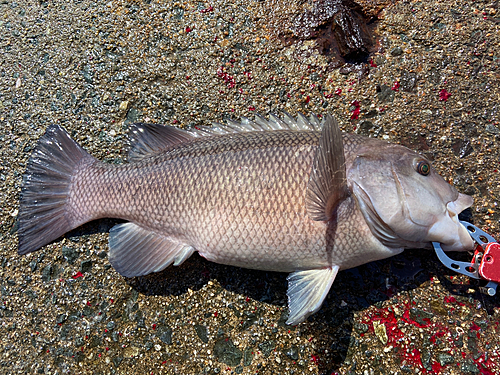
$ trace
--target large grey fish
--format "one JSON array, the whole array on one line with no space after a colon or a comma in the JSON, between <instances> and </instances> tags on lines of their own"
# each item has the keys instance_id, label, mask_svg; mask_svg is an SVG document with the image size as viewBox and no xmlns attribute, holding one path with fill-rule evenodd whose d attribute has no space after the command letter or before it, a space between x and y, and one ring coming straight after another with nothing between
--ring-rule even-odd
<instances>
[{"instance_id":1,"label":"large grey fish","mask_svg":"<svg viewBox=\"0 0 500 375\"><path fill-rule=\"evenodd\" d=\"M101 218L117 218L129 221L111 228L109 239L109 262L126 278L159 271L172 264L179 265L196 251L210 261L241 267L290 273L288 278L289 324L297 324L319 309L338 271L397 254L405 248L429 248L433 241L441 243L444 250L472 250L473 243L466 229L458 220L458 214L473 203L472 197L461 194L441 177L422 156L402 146L353 134L342 134L334 118L328 115L320 122L316 116L293 118L286 114L283 119L271 115L269 121L258 116L255 121L247 120L187 131L163 125L136 124L131 127L129 164L111 165L100 162L85 151L58 125L50 126L40 140L29 162L24 178L19 217L19 254L28 254L86 222Z\"/></svg>"}]
</instances>

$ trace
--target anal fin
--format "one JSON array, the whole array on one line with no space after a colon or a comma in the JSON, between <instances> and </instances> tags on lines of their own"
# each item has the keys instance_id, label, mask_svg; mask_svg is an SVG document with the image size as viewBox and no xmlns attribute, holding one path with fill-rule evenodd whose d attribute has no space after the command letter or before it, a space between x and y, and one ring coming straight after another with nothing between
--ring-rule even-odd
<instances>
[{"instance_id":1,"label":"anal fin","mask_svg":"<svg viewBox=\"0 0 500 375\"><path fill-rule=\"evenodd\" d=\"M129 222L115 226L110 230L109 241L109 261L114 268L122 275L126 277L131 277L144 275L162 270L175 262L175 265L179 265L191 255L195 250L193 247L177 241L171 238L147 229L145 229L134 223Z\"/></svg>"},{"instance_id":2,"label":"anal fin","mask_svg":"<svg viewBox=\"0 0 500 375\"><path fill-rule=\"evenodd\" d=\"M287 293L289 308L289 316L286 323L292 325L296 325L302 322L309 316L319 310L339 270L339 266L333 266L327 268L310 270L298 271L291 273L288 277L288 289Z\"/></svg>"}]
</instances>

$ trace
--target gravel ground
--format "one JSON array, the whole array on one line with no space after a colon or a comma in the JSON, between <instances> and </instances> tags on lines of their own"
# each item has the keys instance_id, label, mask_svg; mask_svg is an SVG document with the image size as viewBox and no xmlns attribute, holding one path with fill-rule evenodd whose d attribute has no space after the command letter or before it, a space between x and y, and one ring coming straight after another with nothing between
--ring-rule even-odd
<instances>
[{"instance_id":1,"label":"gravel ground","mask_svg":"<svg viewBox=\"0 0 500 375\"><path fill-rule=\"evenodd\" d=\"M277 37L279 20L301 10L284 0L191 2L149 1L0 1L0 188L0 372L39 374L332 374L500 374L499 299L478 294L478 283L447 270L427 251L414 251L340 273L321 311L296 327L286 327L286 275L220 266L193 255L183 266L145 277L124 280L107 262L107 232L114 222L107 219L84 226L38 252L25 257L17 256L16 220L22 174L36 142L50 123L60 123L92 154L113 164L125 161L124 142L129 122L142 121L190 126L226 118L274 112L335 113L343 129L399 142L425 154L445 178L476 199L468 219L495 236L500 235L500 216L496 207L499 195L499 153L493 142L500 140L498 112L499 84L499 23L497 1L400 1L385 8L374 27L379 35L368 63L331 70L331 61L312 40L283 45Z\"/></svg>"}]
</instances>

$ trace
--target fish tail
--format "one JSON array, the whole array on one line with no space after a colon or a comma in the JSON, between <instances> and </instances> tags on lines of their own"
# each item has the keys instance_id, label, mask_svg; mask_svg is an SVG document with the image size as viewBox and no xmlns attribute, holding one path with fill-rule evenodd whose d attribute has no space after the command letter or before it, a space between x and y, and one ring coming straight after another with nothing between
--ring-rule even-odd
<instances>
[{"instance_id":1,"label":"fish tail","mask_svg":"<svg viewBox=\"0 0 500 375\"><path fill-rule=\"evenodd\" d=\"M68 201L73 179L76 174L92 165L96 160L74 141L64 129L58 125L51 125L40 139L30 159L24 176L19 209L18 254L27 254L34 251L58 238L67 232L82 224L72 219L72 210Z\"/></svg>"}]
</instances>

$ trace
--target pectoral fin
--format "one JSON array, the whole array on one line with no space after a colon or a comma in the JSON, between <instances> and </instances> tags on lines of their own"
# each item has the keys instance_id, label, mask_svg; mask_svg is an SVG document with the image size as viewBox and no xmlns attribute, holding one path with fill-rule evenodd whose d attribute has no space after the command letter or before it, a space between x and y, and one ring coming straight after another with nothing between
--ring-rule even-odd
<instances>
[{"instance_id":1,"label":"pectoral fin","mask_svg":"<svg viewBox=\"0 0 500 375\"><path fill-rule=\"evenodd\" d=\"M306 208L309 216L312 220L319 221L325 221L330 219L333 210L338 203L348 195L346 183L346 177L345 160L341 130L338 126L337 121L331 116L327 114L313 164L309 180L306 198Z\"/></svg>"},{"instance_id":2,"label":"pectoral fin","mask_svg":"<svg viewBox=\"0 0 500 375\"><path fill-rule=\"evenodd\" d=\"M119 224L115 226L110 230L109 241L109 261L114 268L122 275L126 277L131 277L145 275L154 272L158 272L172 264L179 265L191 255L195 250L193 247L176 241L176 240L150 230L143 228L136 224L129 222L130 223Z\"/></svg>"},{"instance_id":3,"label":"pectoral fin","mask_svg":"<svg viewBox=\"0 0 500 375\"><path fill-rule=\"evenodd\" d=\"M339 270L339 266L334 266L327 268L292 272L288 277L288 292L289 316L286 324L295 325L301 323L310 315L319 310Z\"/></svg>"}]
</instances>

